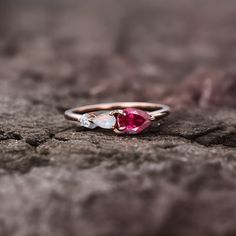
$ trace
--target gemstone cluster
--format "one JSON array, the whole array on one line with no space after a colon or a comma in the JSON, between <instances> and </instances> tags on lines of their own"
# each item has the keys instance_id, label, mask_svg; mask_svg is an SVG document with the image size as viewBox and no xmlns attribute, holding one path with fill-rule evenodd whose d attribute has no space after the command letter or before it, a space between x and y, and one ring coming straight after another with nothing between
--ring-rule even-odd
<instances>
[{"instance_id":1,"label":"gemstone cluster","mask_svg":"<svg viewBox=\"0 0 236 236\"><path fill-rule=\"evenodd\" d=\"M111 112L107 112L92 116L91 114L85 114L81 116L80 121L81 126L92 129L98 127L106 129L114 129L115 132L125 134L136 134L140 133L144 130L149 127L151 123L151 119L150 115L146 112L135 108L125 108L127 109L120 110L116 110Z\"/></svg>"}]
</instances>

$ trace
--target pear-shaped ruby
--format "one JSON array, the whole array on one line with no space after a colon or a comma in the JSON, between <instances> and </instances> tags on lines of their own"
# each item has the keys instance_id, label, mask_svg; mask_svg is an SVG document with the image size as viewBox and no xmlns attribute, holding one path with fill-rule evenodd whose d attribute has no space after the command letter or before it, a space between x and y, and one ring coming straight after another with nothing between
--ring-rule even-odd
<instances>
[{"instance_id":1,"label":"pear-shaped ruby","mask_svg":"<svg viewBox=\"0 0 236 236\"><path fill-rule=\"evenodd\" d=\"M148 113L138 109L134 108L127 108L123 110L123 114L118 114L117 117L117 129L123 133L128 134L137 134L141 132L145 129L150 126L151 122L150 120L150 116Z\"/></svg>"}]
</instances>

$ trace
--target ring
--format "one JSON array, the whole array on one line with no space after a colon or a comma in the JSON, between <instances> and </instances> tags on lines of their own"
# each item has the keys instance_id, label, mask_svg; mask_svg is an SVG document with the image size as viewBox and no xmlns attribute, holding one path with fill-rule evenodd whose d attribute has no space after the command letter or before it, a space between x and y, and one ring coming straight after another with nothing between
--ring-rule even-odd
<instances>
[{"instance_id":1,"label":"ring","mask_svg":"<svg viewBox=\"0 0 236 236\"><path fill-rule=\"evenodd\" d=\"M78 107L65 111L65 118L69 120L78 122L79 126L84 127L91 129L98 127L105 129L112 129L115 133L122 134L137 134L148 128L151 124L152 121L158 120L166 116L170 113L170 108L165 105L152 103L134 102L124 102L120 103L114 103L98 104Z\"/></svg>"}]
</instances>

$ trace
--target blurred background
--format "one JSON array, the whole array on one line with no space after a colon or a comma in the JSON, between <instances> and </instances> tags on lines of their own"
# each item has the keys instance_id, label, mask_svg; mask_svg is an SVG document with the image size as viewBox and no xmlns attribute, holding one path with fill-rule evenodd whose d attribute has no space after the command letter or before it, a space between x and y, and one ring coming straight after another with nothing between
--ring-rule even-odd
<instances>
[{"instance_id":1,"label":"blurred background","mask_svg":"<svg viewBox=\"0 0 236 236\"><path fill-rule=\"evenodd\" d=\"M0 78L7 78L14 83L20 80L25 89L34 79L34 90L23 92L13 88L5 90L12 91L15 96L33 96L36 102L42 102L46 98L57 103L59 98L58 107L62 110L79 101L83 103L92 101L137 100L157 100L166 102L177 107L181 107L192 104L196 106L223 105L235 106L234 92L236 91L235 79L236 41L236 4L234 0L131 0L95 0L1 0L0 5ZM55 88L53 97L48 86ZM9 86L7 85L2 82L1 86ZM226 84L221 88L222 83ZM221 103L223 93L224 97Z\"/></svg>"}]
</instances>

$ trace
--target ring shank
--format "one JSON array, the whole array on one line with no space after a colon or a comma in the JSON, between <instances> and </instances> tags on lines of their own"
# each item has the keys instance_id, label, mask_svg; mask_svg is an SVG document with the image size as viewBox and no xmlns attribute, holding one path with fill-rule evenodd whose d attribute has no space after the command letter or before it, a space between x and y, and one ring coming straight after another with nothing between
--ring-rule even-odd
<instances>
[{"instance_id":1,"label":"ring shank","mask_svg":"<svg viewBox=\"0 0 236 236\"><path fill-rule=\"evenodd\" d=\"M65 116L68 120L77 121L78 121L83 114L88 113L100 111L105 111L121 109L130 108L135 108L147 111L152 118L155 119L163 117L168 115L170 111L169 107L165 105L153 103L137 102L121 102L117 103L108 103L91 105L78 107L73 109L68 110L65 112Z\"/></svg>"}]
</instances>

